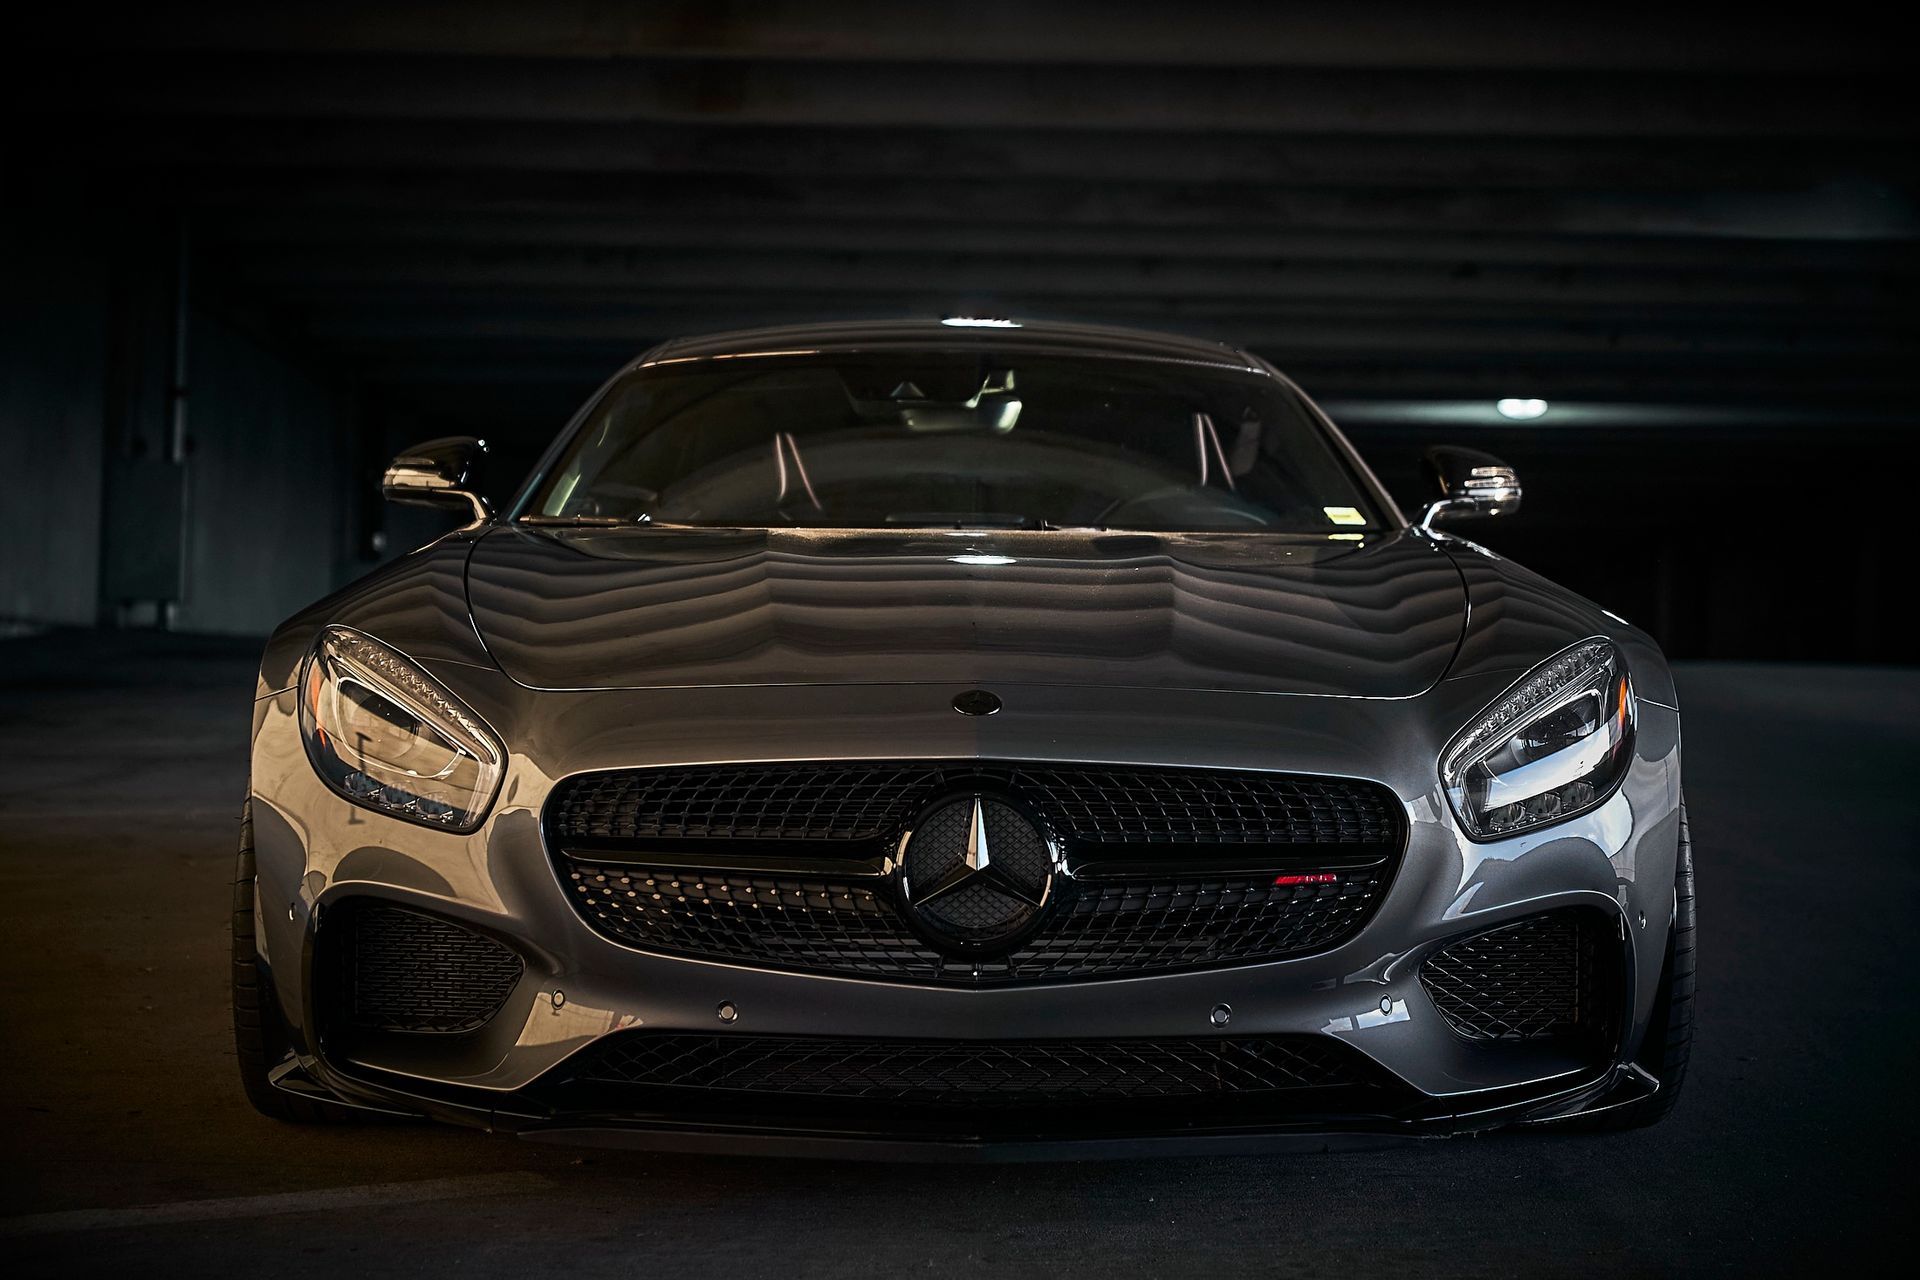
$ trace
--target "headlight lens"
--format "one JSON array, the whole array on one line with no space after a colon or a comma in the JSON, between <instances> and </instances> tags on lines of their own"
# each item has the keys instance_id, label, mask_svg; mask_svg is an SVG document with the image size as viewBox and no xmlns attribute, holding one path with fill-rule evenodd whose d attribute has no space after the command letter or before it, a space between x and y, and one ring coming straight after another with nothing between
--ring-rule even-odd
<instances>
[{"instance_id":1,"label":"headlight lens","mask_svg":"<svg viewBox=\"0 0 1920 1280\"><path fill-rule=\"evenodd\" d=\"M477 826L492 803L504 770L505 750L495 735L439 684L399 653L350 629L330 626L321 633L303 668L300 695L300 724L308 755L318 774L337 792L358 804L432 827L464 832Z\"/></svg>"},{"instance_id":2,"label":"headlight lens","mask_svg":"<svg viewBox=\"0 0 1920 1280\"><path fill-rule=\"evenodd\" d=\"M1549 659L1504 696L1450 746L1442 757L1441 776L1451 804L1468 833L1476 839L1498 838L1563 820L1595 807L1608 796L1630 762L1635 716L1634 700L1623 661L1611 642L1585 641Z\"/></svg>"}]
</instances>

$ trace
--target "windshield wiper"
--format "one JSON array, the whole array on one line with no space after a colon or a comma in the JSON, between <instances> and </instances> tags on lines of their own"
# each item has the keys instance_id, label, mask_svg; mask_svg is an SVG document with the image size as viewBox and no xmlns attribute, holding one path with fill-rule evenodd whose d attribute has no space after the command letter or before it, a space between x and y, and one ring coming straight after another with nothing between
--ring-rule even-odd
<instances>
[{"instance_id":1,"label":"windshield wiper","mask_svg":"<svg viewBox=\"0 0 1920 1280\"><path fill-rule=\"evenodd\" d=\"M905 512L889 514L885 520L887 526L951 529L1020 529L1035 527L1035 522L1025 514L981 512Z\"/></svg>"},{"instance_id":2,"label":"windshield wiper","mask_svg":"<svg viewBox=\"0 0 1920 1280\"><path fill-rule=\"evenodd\" d=\"M653 524L653 517L643 512L636 516L522 516L513 523L565 527L569 525L584 525L599 528L614 528L625 525Z\"/></svg>"}]
</instances>

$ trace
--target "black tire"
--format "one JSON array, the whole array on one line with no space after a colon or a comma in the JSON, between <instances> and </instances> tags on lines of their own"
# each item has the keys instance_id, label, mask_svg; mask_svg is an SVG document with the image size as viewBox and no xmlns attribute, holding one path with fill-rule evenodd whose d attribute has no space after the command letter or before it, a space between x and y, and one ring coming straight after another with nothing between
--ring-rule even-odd
<instances>
[{"instance_id":1,"label":"black tire","mask_svg":"<svg viewBox=\"0 0 1920 1280\"><path fill-rule=\"evenodd\" d=\"M1573 1121L1580 1128L1606 1132L1643 1128L1660 1122L1673 1110L1685 1078L1693 1039L1695 983L1695 885L1688 818L1683 796L1680 807L1680 831L1676 873L1674 925L1669 936L1662 986L1643 1045L1635 1060L1658 1078L1660 1086L1655 1094L1636 1103Z\"/></svg>"},{"instance_id":2,"label":"black tire","mask_svg":"<svg viewBox=\"0 0 1920 1280\"><path fill-rule=\"evenodd\" d=\"M233 891L231 923L231 997L238 1068L247 1099L260 1114L282 1121L306 1124L340 1123L354 1118L351 1109L291 1094L274 1087L269 1076L291 1050L273 989L260 970L256 945L254 907L256 876L250 799L243 808L240 841Z\"/></svg>"}]
</instances>

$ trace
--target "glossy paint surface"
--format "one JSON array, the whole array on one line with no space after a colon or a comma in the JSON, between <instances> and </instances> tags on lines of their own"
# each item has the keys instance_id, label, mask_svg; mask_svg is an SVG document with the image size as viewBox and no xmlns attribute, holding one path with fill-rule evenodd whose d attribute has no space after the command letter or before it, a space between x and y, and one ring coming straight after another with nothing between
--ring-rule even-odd
<instances>
[{"instance_id":1,"label":"glossy paint surface","mask_svg":"<svg viewBox=\"0 0 1920 1280\"><path fill-rule=\"evenodd\" d=\"M1616 919L1630 998L1613 1066L1638 1044L1654 1002L1670 916L1678 837L1679 721L1664 660L1642 632L1466 541L1402 530L1355 540L1077 533L532 530L493 522L452 535L290 620L268 645L255 712L253 782L262 949L310 1074L365 1100L416 1098L450 1086L506 1099L602 1033L635 1027L714 1031L720 1003L738 1010L725 1032L1003 1038L1206 1035L1214 1006L1231 1005L1234 1034L1301 1032L1340 1037L1426 1095L1473 1115L1477 1098L1552 1097L1597 1079L1594 1066L1545 1045L1470 1043L1448 1029L1417 980L1420 959L1457 936L1558 906L1593 905ZM649 955L596 935L571 908L541 841L540 810L557 779L585 770L683 763L971 757L996 760L1203 766L1359 777L1382 782L1404 803L1410 834L1402 866L1371 922L1346 944L1312 957L1220 970L991 990L939 989ZM491 816L470 836L431 831L355 807L320 784L302 751L290 687L315 630L331 622L351 626L410 655L495 729L509 747L508 773ZM1464 837L1440 789L1436 762L1445 744L1536 662L1593 635L1619 644L1641 704L1633 761L1620 789L1595 811L1515 838L1478 843ZM311 1035L310 944L328 903L358 893L413 903L486 929L522 951L527 974L500 1018L474 1036L379 1046L342 1061ZM954 698L977 688L1002 699L993 716L959 715Z\"/></svg>"},{"instance_id":2,"label":"glossy paint surface","mask_svg":"<svg viewBox=\"0 0 1920 1280\"><path fill-rule=\"evenodd\" d=\"M496 528L477 543L468 567L468 588L478 632L496 661L514 680L534 688L633 688L743 684L849 684L962 680L1376 697L1412 697L1436 683L1461 640L1467 602L1458 569L1432 541L1401 532L1367 542L1269 536L1031 532L559 530Z\"/></svg>"}]
</instances>

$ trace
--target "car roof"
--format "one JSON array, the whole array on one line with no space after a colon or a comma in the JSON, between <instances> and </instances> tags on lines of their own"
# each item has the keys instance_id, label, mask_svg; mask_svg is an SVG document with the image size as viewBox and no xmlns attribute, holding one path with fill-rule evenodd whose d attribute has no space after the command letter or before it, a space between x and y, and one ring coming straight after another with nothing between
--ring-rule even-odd
<instances>
[{"instance_id":1,"label":"car roof","mask_svg":"<svg viewBox=\"0 0 1920 1280\"><path fill-rule=\"evenodd\" d=\"M981 349L1020 349L1197 362L1265 372L1247 353L1223 343L1144 330L1055 322L1014 322L957 326L934 318L810 324L750 329L669 340L642 357L641 364L765 354L937 347L952 350Z\"/></svg>"}]
</instances>

